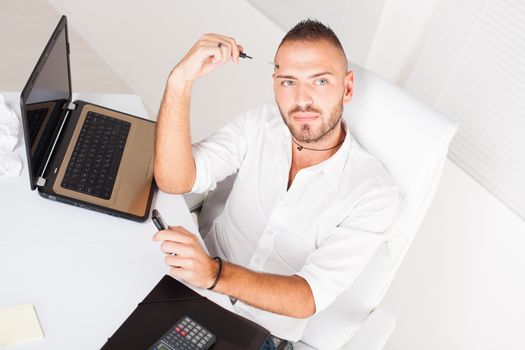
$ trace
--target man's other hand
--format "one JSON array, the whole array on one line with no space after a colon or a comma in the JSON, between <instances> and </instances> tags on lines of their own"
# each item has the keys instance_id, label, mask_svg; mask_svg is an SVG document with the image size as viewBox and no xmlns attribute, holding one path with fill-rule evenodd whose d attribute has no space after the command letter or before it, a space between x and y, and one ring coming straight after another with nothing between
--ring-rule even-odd
<instances>
[{"instance_id":1,"label":"man's other hand","mask_svg":"<svg viewBox=\"0 0 525 350\"><path fill-rule=\"evenodd\" d=\"M153 241L162 241L160 248L162 252L166 254L165 259L165 263L172 268L170 270L170 275L200 288L209 288L213 283L217 274L218 268L218 262L209 257L204 250L196 236L182 227L176 226L157 232L153 237Z\"/></svg>"}]
</instances>

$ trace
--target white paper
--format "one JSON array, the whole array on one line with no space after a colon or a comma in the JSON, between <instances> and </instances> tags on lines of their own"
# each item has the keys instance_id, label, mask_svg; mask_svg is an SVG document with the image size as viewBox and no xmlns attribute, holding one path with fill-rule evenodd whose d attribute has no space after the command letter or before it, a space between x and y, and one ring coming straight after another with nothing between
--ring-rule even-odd
<instances>
[{"instance_id":1,"label":"white paper","mask_svg":"<svg viewBox=\"0 0 525 350\"><path fill-rule=\"evenodd\" d=\"M20 123L18 118L14 111L9 108L5 103L2 95L0 95L0 175L4 175L19 176L22 166L21 158L13 151L18 142Z\"/></svg>"},{"instance_id":2,"label":"white paper","mask_svg":"<svg viewBox=\"0 0 525 350\"><path fill-rule=\"evenodd\" d=\"M38 339L43 338L43 333L41 328L35 311L33 305L28 304L24 304L0 309L0 346L10 345L21 341Z\"/></svg>"}]
</instances>

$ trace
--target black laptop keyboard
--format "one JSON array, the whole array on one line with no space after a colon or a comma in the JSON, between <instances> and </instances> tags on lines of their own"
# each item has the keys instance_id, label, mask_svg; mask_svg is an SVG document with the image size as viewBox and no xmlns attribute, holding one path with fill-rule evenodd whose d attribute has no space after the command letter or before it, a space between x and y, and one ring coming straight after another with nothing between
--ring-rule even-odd
<instances>
[{"instance_id":1,"label":"black laptop keyboard","mask_svg":"<svg viewBox=\"0 0 525 350\"><path fill-rule=\"evenodd\" d=\"M107 116L92 112L88 112L70 160L67 167L61 186L65 188L104 199L109 199L112 193L131 123Z\"/></svg>"}]
</instances>

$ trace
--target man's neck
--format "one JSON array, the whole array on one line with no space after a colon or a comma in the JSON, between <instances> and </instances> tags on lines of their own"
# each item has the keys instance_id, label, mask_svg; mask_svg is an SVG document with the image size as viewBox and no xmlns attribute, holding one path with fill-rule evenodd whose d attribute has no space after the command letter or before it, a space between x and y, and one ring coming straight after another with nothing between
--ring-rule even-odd
<instances>
[{"instance_id":1,"label":"man's neck","mask_svg":"<svg viewBox=\"0 0 525 350\"><path fill-rule=\"evenodd\" d=\"M339 125L329 138L325 141L313 144L311 143L305 147L317 149L331 149L324 151L315 151L304 148L299 150L297 145L292 142L292 163L290 168L287 189L290 188L296 175L301 169L313 166L333 156L341 146L343 140L345 139L346 133L340 122Z\"/></svg>"},{"instance_id":2,"label":"man's neck","mask_svg":"<svg viewBox=\"0 0 525 350\"><path fill-rule=\"evenodd\" d=\"M346 134L340 122L338 127L331 133L329 137L318 142L314 143L304 143L296 142L303 147L300 151L298 145L292 142L292 168L296 168L298 170L315 165L329 158L337 152L345 138ZM314 149L316 150L309 150Z\"/></svg>"}]
</instances>

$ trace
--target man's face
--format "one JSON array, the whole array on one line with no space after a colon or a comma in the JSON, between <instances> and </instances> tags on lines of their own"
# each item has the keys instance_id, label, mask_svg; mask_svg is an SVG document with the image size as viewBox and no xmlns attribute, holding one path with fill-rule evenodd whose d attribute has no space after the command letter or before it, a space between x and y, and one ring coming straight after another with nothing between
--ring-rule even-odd
<instances>
[{"instance_id":1,"label":"man's face","mask_svg":"<svg viewBox=\"0 0 525 350\"><path fill-rule=\"evenodd\" d=\"M339 124L343 109L343 104L351 100L353 89L353 72L346 72L346 60L342 52L327 41L321 40L312 42L292 41L286 42L279 48L274 61L280 67L274 71L274 94L283 119L296 140L306 143L314 143L326 139Z\"/></svg>"}]
</instances>

